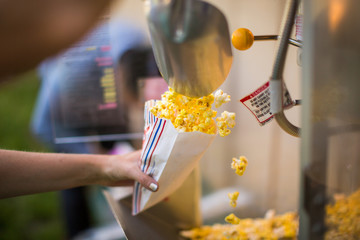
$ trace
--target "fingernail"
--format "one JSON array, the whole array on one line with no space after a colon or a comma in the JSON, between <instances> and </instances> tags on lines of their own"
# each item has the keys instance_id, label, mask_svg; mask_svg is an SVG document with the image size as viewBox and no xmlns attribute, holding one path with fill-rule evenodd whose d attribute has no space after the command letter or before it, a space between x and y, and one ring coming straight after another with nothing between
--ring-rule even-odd
<instances>
[{"instance_id":1,"label":"fingernail","mask_svg":"<svg viewBox=\"0 0 360 240\"><path fill-rule=\"evenodd\" d=\"M155 183L151 183L149 186L150 189L155 192L156 191L158 187Z\"/></svg>"}]
</instances>

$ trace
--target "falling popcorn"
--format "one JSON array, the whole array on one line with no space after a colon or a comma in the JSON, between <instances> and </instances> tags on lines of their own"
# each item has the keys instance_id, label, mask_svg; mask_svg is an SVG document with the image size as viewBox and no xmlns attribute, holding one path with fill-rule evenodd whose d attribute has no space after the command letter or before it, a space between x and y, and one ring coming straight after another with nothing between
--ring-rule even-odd
<instances>
[{"instance_id":1,"label":"falling popcorn","mask_svg":"<svg viewBox=\"0 0 360 240\"><path fill-rule=\"evenodd\" d=\"M232 99L230 99L230 95L229 95L225 93L221 90L217 90L215 93L215 107L218 108L223 104L228 102Z\"/></svg>"},{"instance_id":2,"label":"falling popcorn","mask_svg":"<svg viewBox=\"0 0 360 240\"><path fill-rule=\"evenodd\" d=\"M220 117L215 120L217 113L218 112L211 109L211 105L215 102L215 107L221 106L222 104L230 101L230 96L220 90L213 94L199 98L188 97L175 92L171 87L170 89L162 95L161 101L157 101L155 106L149 111L157 117L162 118L169 119L177 130L180 132L191 132L198 131L209 134L215 134L218 129L220 136L227 136L231 132L229 128L233 128L235 125L235 113L231 113L226 111L222 113Z\"/></svg>"},{"instance_id":3,"label":"falling popcorn","mask_svg":"<svg viewBox=\"0 0 360 240\"><path fill-rule=\"evenodd\" d=\"M231 130L226 127L233 128L235 125L235 113L232 113L225 111L221 114L221 117L219 117L216 119L217 123L217 128L218 126L220 136L226 136L230 134Z\"/></svg>"},{"instance_id":4,"label":"falling popcorn","mask_svg":"<svg viewBox=\"0 0 360 240\"><path fill-rule=\"evenodd\" d=\"M245 171L248 164L248 160L244 156L240 156L239 159L235 158L236 157L232 158L231 168L235 170L236 174L242 176L244 172Z\"/></svg>"},{"instance_id":5,"label":"falling popcorn","mask_svg":"<svg viewBox=\"0 0 360 240\"><path fill-rule=\"evenodd\" d=\"M234 193L228 193L228 196L230 200L230 206L231 206L235 208L236 206L236 202L239 195L239 192L235 191Z\"/></svg>"},{"instance_id":6,"label":"falling popcorn","mask_svg":"<svg viewBox=\"0 0 360 240\"><path fill-rule=\"evenodd\" d=\"M230 214L227 216L226 215L225 221L231 224L239 224L240 220L238 217L237 217L232 213Z\"/></svg>"}]
</instances>

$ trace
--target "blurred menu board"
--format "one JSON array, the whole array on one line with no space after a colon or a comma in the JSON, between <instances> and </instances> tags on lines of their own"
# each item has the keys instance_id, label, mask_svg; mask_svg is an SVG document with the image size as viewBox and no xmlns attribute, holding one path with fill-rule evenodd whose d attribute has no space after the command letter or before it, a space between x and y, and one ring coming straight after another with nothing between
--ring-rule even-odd
<instances>
[{"instance_id":1,"label":"blurred menu board","mask_svg":"<svg viewBox=\"0 0 360 240\"><path fill-rule=\"evenodd\" d=\"M81 41L74 45L59 57L57 69L61 74L62 78L58 82L56 86L56 95L52 101L52 113L53 129L56 143L83 142L89 141L116 140L128 139L141 137L140 133L132 134L128 133L127 118L126 110L121 105L119 95L119 86L117 77L116 66L117 62L113 57L111 41L109 31L109 23L108 19L104 18L100 25Z\"/></svg>"}]
</instances>

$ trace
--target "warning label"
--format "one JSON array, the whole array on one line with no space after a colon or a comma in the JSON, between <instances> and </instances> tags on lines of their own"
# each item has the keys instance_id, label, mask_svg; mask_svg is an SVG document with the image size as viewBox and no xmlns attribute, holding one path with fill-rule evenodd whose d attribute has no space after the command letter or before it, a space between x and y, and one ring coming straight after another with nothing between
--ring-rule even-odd
<instances>
[{"instance_id":1,"label":"warning label","mask_svg":"<svg viewBox=\"0 0 360 240\"><path fill-rule=\"evenodd\" d=\"M260 124L260 125L264 125L269 122L273 118L273 114L270 111L270 96L269 81L268 81L260 87L250 94L241 99L240 102L244 104L252 113L256 118ZM288 108L291 106L293 106L293 102L288 91L284 85L284 97L283 95L284 105L283 103L284 108Z\"/></svg>"}]
</instances>

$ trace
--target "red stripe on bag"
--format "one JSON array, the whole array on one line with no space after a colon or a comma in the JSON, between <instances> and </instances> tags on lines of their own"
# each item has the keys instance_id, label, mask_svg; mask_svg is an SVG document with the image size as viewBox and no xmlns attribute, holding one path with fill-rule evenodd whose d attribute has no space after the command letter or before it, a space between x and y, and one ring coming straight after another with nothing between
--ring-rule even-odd
<instances>
[{"instance_id":1,"label":"red stripe on bag","mask_svg":"<svg viewBox=\"0 0 360 240\"><path fill-rule=\"evenodd\" d=\"M144 149L142 153L141 158L143 161L143 156L145 152L148 152L146 150L150 141L151 138L154 132L155 128L154 126L151 132L150 136ZM155 127L158 121L158 118L157 117L154 125Z\"/></svg>"},{"instance_id":2,"label":"red stripe on bag","mask_svg":"<svg viewBox=\"0 0 360 240\"><path fill-rule=\"evenodd\" d=\"M138 213L139 211L140 206L139 206L141 198L141 188L140 184L136 183L138 184L136 189L133 203L135 203L135 209L134 214ZM143 150L141 155L142 165L144 164L143 160L144 154L145 153L147 152L146 149L147 148L151 138L154 132L155 127L154 126L151 132L150 136L144 149ZM158 119L157 117L154 125L158 124L157 123ZM142 168L142 166L139 167Z\"/></svg>"},{"instance_id":3,"label":"red stripe on bag","mask_svg":"<svg viewBox=\"0 0 360 240\"><path fill-rule=\"evenodd\" d=\"M153 154L156 148L160 138L161 138L163 131L167 121L165 120L164 120L161 132L160 133L156 143L150 156L149 161L146 168L144 172L147 173L147 171L151 163L152 157Z\"/></svg>"},{"instance_id":4,"label":"red stripe on bag","mask_svg":"<svg viewBox=\"0 0 360 240\"><path fill-rule=\"evenodd\" d=\"M146 147L145 147L141 157L142 161L142 164L145 164L145 161L143 161L144 154L150 150L146 150L148 147L149 143L152 138L152 136L153 134L159 119L157 118L155 118L155 123L153 124L151 124L153 128L151 132L150 136L147 141ZM135 196L135 200L137 204L136 205L136 212L134 213L138 213L140 210L140 206L142 191L141 192L142 187L140 186L139 185L138 190ZM154 137L156 137L155 135ZM145 170L144 172L146 172ZM142 169L142 166L141 167Z\"/></svg>"},{"instance_id":5,"label":"red stripe on bag","mask_svg":"<svg viewBox=\"0 0 360 240\"><path fill-rule=\"evenodd\" d=\"M159 135L158 136L157 140L155 145L152 149L152 153L151 154L145 171L144 172L146 173L151 163L152 156L160 139L164 129L166 122L166 120L164 120L162 124L162 129ZM137 207L136 205L137 212L140 212L140 205L142 193L141 189L143 188L141 187L140 186L138 190L137 203ZM156 118L156 121L153 130L156 128L156 124L158 120L158 118ZM150 136L148 143L149 141L150 143L151 138ZM155 139L157 136L154 136ZM151 151L151 149L147 150L150 151Z\"/></svg>"}]
</instances>

